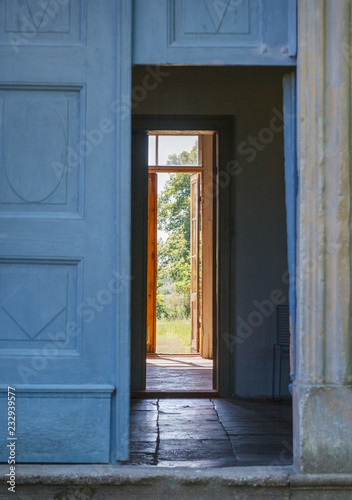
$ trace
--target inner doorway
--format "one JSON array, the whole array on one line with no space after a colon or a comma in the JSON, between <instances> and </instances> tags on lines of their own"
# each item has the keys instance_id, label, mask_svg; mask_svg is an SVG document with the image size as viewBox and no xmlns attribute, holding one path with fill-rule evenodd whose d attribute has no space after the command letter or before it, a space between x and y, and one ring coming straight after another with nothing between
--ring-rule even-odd
<instances>
[{"instance_id":1,"label":"inner doorway","mask_svg":"<svg viewBox=\"0 0 352 500\"><path fill-rule=\"evenodd\" d=\"M213 322L213 192L213 154L214 132L187 133L180 131L149 132L148 139L148 240L147 263L147 385L147 390L171 391L184 390L212 390Z\"/></svg>"},{"instance_id":2,"label":"inner doorway","mask_svg":"<svg viewBox=\"0 0 352 500\"><path fill-rule=\"evenodd\" d=\"M157 258L157 176L166 173L173 176L187 174L189 178L189 191L192 196L193 207L189 207L189 226L192 231L192 248L188 249L192 257L189 261L189 331L193 333L189 356L193 356L193 360L187 360L183 365L196 370L204 367L194 366L196 359L212 361L213 366L210 390L212 396L221 393L226 397L231 391L229 384L232 380L232 359L221 331L227 331L231 328L232 312L224 304L231 294L231 275L228 270L232 234L227 231L220 238L219 233L230 220L229 201L232 188L232 181L218 193L216 179L221 168L226 167L233 157L233 117L200 116L188 117L138 115L133 118L132 177L133 194L132 199L133 226L132 235L133 240L132 259L133 272L132 301L138 314L132 315L132 361L131 380L132 394L142 396L149 390L147 380L147 356L157 356ZM151 141L155 152L155 142L171 136L189 136L197 140L197 162L190 165L170 164L158 160L148 161ZM191 388L192 393L198 392L204 397L203 385L199 383L197 389ZM190 394L185 385L181 384L174 391ZM192 281L190 275L192 260ZM174 360L164 360L174 364Z\"/></svg>"}]
</instances>

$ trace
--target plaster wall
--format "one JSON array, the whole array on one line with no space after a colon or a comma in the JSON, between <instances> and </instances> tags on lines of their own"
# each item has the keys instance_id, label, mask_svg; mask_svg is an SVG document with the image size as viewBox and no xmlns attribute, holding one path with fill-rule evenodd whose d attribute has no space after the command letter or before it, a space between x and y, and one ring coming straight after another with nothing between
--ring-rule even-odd
<instances>
[{"instance_id":1,"label":"plaster wall","mask_svg":"<svg viewBox=\"0 0 352 500\"><path fill-rule=\"evenodd\" d=\"M277 290L275 297L288 300L287 270L286 223L282 109L282 77L287 70L281 68L197 67L163 67L158 88L145 90L144 78L148 73L148 68L140 66L133 69L133 113L144 114L235 115L235 144L236 158L240 163L241 171L236 177L236 194L233 206L235 226L228 229L235 234L235 313L236 331L231 332L228 339L229 349L233 349L235 372L235 395L242 397L271 396L272 382L273 346L276 340L276 313L271 314L268 302L266 316L259 311L258 304L271 299ZM286 356L283 367L284 376L282 385L284 394L288 394L288 360Z\"/></svg>"}]
</instances>

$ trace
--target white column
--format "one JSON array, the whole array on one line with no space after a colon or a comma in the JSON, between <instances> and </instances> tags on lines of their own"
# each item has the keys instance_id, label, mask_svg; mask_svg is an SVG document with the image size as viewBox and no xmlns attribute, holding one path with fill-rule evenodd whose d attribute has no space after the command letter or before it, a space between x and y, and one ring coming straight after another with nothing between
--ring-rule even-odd
<instances>
[{"instance_id":1,"label":"white column","mask_svg":"<svg viewBox=\"0 0 352 500\"><path fill-rule=\"evenodd\" d=\"M297 377L294 387L295 455L302 471L315 473L334 472L352 472L352 379L351 360L352 356L351 327L351 227L350 223L351 169L350 155L351 145L351 0L299 0L299 59L298 68L299 96L298 124L299 178L299 211L297 288L298 298L297 323Z\"/></svg>"}]
</instances>

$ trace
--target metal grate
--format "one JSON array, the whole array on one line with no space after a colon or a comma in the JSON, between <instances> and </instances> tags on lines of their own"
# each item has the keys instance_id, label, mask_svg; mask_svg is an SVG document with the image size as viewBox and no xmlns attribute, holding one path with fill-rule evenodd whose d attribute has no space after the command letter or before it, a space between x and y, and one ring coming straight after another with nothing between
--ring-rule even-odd
<instances>
[{"instance_id":1,"label":"metal grate","mask_svg":"<svg viewBox=\"0 0 352 500\"><path fill-rule=\"evenodd\" d=\"M290 343L289 319L289 305L278 305L277 308L277 344L284 347L289 347Z\"/></svg>"}]
</instances>

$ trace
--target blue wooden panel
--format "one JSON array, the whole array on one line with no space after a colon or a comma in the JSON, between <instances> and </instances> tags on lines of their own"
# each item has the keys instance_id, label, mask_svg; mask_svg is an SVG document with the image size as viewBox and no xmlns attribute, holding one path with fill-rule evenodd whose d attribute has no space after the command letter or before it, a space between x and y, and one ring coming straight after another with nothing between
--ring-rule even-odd
<instances>
[{"instance_id":1,"label":"blue wooden panel","mask_svg":"<svg viewBox=\"0 0 352 500\"><path fill-rule=\"evenodd\" d=\"M70 31L70 4L65 2L60 5L56 2L43 2L42 5L37 0L26 0L26 2L18 0L5 0L4 4L5 10L5 31L14 33L17 32L28 32L29 23L25 23L27 19L31 21L34 27L41 33L66 33ZM46 5L48 8L45 13ZM49 11L52 12L49 16Z\"/></svg>"},{"instance_id":2,"label":"blue wooden panel","mask_svg":"<svg viewBox=\"0 0 352 500\"><path fill-rule=\"evenodd\" d=\"M55 463L108 463L110 450L109 435L105 429L110 427L111 394L114 388L110 386L44 386L25 388L18 387L16 391L16 426L15 430L16 462L21 463L31 462L38 463L48 462ZM3 429L7 429L7 388L0 391L0 424ZM0 439L0 462L7 462L9 454L8 443L6 433L2 433Z\"/></svg>"},{"instance_id":3,"label":"blue wooden panel","mask_svg":"<svg viewBox=\"0 0 352 500\"><path fill-rule=\"evenodd\" d=\"M296 287L296 270L297 248L297 207L298 185L297 158L297 131L296 108L297 104L296 93L296 79L295 72L285 75L283 82L284 92L284 100L283 104L284 112L284 134L285 168L286 198L287 228L288 258L288 267L290 279L289 288L289 295L290 315L292 330L292 354L291 379L295 380L296 362L296 310L297 306Z\"/></svg>"},{"instance_id":4,"label":"blue wooden panel","mask_svg":"<svg viewBox=\"0 0 352 500\"><path fill-rule=\"evenodd\" d=\"M1 107L0 134L0 141L2 153L2 160L0 164L0 217L13 216L23 217L35 215L39 217L78 217L82 216L85 155L79 154L85 145L80 143L80 135L85 123L84 110L85 88L81 86L74 87L7 85L0 85L0 103Z\"/></svg>"},{"instance_id":5,"label":"blue wooden panel","mask_svg":"<svg viewBox=\"0 0 352 500\"><path fill-rule=\"evenodd\" d=\"M133 62L137 64L213 64L278 65L294 65L295 25L295 10L296 0L153 0L146 2L142 0L134 0Z\"/></svg>"},{"instance_id":6,"label":"blue wooden panel","mask_svg":"<svg viewBox=\"0 0 352 500\"><path fill-rule=\"evenodd\" d=\"M0 32L0 44L10 45L14 53L18 53L22 46L45 45L57 45L59 40L61 44L75 45L85 43L86 39L86 14L85 12L86 4L85 0L44 0L42 3L37 0L4 0L0 5L0 26L4 26L4 30Z\"/></svg>"},{"instance_id":7,"label":"blue wooden panel","mask_svg":"<svg viewBox=\"0 0 352 500\"><path fill-rule=\"evenodd\" d=\"M292 57L296 57L297 53L297 28L298 30L297 21L297 0L289 0L289 8L288 12L289 18L289 24L288 29L289 27L288 38L288 54Z\"/></svg>"},{"instance_id":8,"label":"blue wooden panel","mask_svg":"<svg viewBox=\"0 0 352 500\"><path fill-rule=\"evenodd\" d=\"M82 261L55 261L47 259L0 259L0 344L1 354L11 356L19 355L30 356L40 356L47 352L47 357L58 356L80 355L81 318L78 313L78 301L81 294L81 281ZM22 383L28 382L23 378Z\"/></svg>"},{"instance_id":9,"label":"blue wooden panel","mask_svg":"<svg viewBox=\"0 0 352 500\"><path fill-rule=\"evenodd\" d=\"M261 0L256 0L250 4L249 0L232 1L194 0L190 2L186 0L171 0L170 5L170 46L199 47L229 47L254 46L261 43L260 17Z\"/></svg>"},{"instance_id":10,"label":"blue wooden panel","mask_svg":"<svg viewBox=\"0 0 352 500\"><path fill-rule=\"evenodd\" d=\"M112 409L114 421L112 428L111 462L116 463L128 459L130 432L129 424L130 412L130 346L131 342L130 317L130 302L131 282L134 278L131 274L131 111L128 107L128 112L124 111L119 117L117 145L118 157L118 202L117 225L118 242L116 266L124 277L121 282L122 288L117 306L117 327L118 335L115 349L116 361L116 392L113 396L113 405ZM116 24L119 36L118 41L118 56L119 66L118 71L117 104L124 103L122 109L126 110L126 102L131 102L132 56L132 2L128 0L120 0L118 6Z\"/></svg>"}]
</instances>

